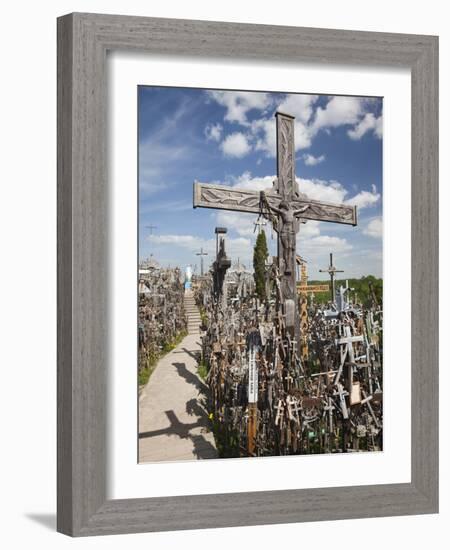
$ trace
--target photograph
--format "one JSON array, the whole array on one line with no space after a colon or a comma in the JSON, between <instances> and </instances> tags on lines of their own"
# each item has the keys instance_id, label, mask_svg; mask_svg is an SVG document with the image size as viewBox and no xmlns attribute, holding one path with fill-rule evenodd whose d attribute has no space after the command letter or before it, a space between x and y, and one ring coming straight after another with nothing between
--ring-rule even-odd
<instances>
[{"instance_id":1,"label":"photograph","mask_svg":"<svg viewBox=\"0 0 450 550\"><path fill-rule=\"evenodd\" d=\"M138 86L138 168L139 204L138 320L139 463L208 459L383 451L383 335L382 98L314 94L143 86Z\"/></svg>"}]
</instances>

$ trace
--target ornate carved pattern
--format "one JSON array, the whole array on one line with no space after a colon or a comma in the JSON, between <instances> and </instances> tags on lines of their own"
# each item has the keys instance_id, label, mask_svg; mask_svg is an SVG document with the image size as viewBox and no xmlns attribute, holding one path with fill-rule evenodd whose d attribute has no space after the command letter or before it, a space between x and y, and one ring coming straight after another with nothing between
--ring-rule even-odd
<instances>
[{"instance_id":1,"label":"ornate carved pattern","mask_svg":"<svg viewBox=\"0 0 450 550\"><path fill-rule=\"evenodd\" d=\"M295 157L294 134L294 119L278 113L277 116L277 156L278 186L278 193L285 199L290 200L293 196L297 188L295 177Z\"/></svg>"},{"instance_id":2,"label":"ornate carved pattern","mask_svg":"<svg viewBox=\"0 0 450 550\"><path fill-rule=\"evenodd\" d=\"M258 214L260 206L260 194L256 191L229 188L224 186L209 184L196 183L194 191L194 207L212 208L248 212ZM301 219L310 220L325 221L356 225L356 213L354 207L345 205L323 203L323 202L310 200L303 196L301 199L297 198L292 201L293 210L298 210L305 206L309 206L301 215ZM278 208L281 200L281 196L270 193L265 194L270 205Z\"/></svg>"},{"instance_id":3,"label":"ornate carved pattern","mask_svg":"<svg viewBox=\"0 0 450 550\"><path fill-rule=\"evenodd\" d=\"M311 201L307 199L306 200L296 201L293 202L293 208L297 209L307 204L309 205L308 209L301 215L301 219L333 222L347 224L356 225L357 221L356 216L356 211L354 207L345 205L323 203L319 201Z\"/></svg>"},{"instance_id":4,"label":"ornate carved pattern","mask_svg":"<svg viewBox=\"0 0 450 550\"><path fill-rule=\"evenodd\" d=\"M259 211L259 194L253 192L247 193L241 191L213 188L203 188L201 197L203 202L206 202L217 207L218 203L225 206L231 206L237 209L244 208L250 208L255 211Z\"/></svg>"}]
</instances>

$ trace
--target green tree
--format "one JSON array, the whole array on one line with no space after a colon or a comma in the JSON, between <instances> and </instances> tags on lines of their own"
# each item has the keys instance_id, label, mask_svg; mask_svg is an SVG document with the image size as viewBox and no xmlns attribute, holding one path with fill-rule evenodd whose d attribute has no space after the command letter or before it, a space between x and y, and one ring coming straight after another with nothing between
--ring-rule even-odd
<instances>
[{"instance_id":1,"label":"green tree","mask_svg":"<svg viewBox=\"0 0 450 550\"><path fill-rule=\"evenodd\" d=\"M254 277L256 288L256 292L260 300L264 300L266 298L265 279L265 264L268 257L268 250L265 232L262 230L258 235L255 245L253 259Z\"/></svg>"}]
</instances>

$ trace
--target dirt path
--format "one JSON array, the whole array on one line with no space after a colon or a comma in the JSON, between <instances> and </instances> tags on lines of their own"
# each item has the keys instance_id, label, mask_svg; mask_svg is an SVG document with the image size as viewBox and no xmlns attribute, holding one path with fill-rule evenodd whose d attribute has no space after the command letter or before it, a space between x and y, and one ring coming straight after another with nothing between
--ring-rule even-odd
<instances>
[{"instance_id":1,"label":"dirt path","mask_svg":"<svg viewBox=\"0 0 450 550\"><path fill-rule=\"evenodd\" d=\"M140 397L139 406L139 462L145 462L215 458L217 454L213 434L208 431L207 413L204 405L208 389L197 373L197 360L200 350L200 337L198 329L200 322L200 316L192 295L188 291L185 296L185 305L188 316L188 334L176 348L160 360Z\"/></svg>"}]
</instances>

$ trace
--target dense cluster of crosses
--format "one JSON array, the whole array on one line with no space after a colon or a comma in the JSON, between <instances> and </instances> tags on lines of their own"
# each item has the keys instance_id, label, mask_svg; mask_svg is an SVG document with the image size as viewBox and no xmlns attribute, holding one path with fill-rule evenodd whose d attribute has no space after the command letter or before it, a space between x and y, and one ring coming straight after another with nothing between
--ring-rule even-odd
<instances>
[{"instance_id":1,"label":"dense cluster of crosses","mask_svg":"<svg viewBox=\"0 0 450 550\"><path fill-rule=\"evenodd\" d=\"M187 333L187 320L183 304L184 288L180 270L176 268L161 268L155 261L141 262L139 273L139 304L138 339L138 357L139 371L153 367L160 356L181 337Z\"/></svg>"}]
</instances>

